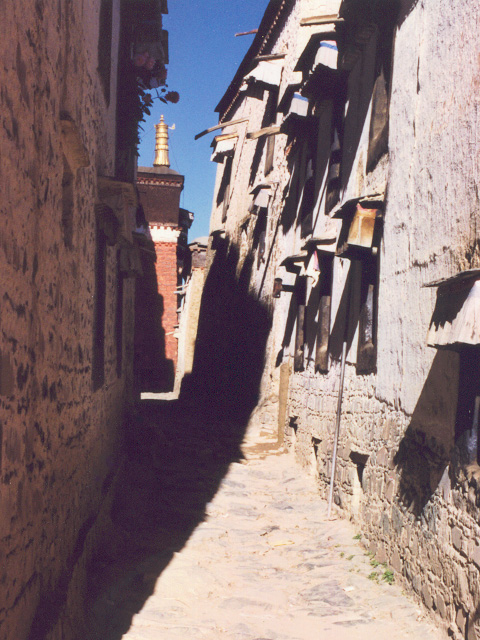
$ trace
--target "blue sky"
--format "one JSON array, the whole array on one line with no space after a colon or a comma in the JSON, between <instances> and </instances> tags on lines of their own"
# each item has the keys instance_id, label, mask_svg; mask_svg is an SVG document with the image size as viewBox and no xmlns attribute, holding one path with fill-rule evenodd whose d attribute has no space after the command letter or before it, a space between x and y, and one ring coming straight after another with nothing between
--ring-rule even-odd
<instances>
[{"instance_id":1,"label":"blue sky","mask_svg":"<svg viewBox=\"0 0 480 640\"><path fill-rule=\"evenodd\" d=\"M142 124L139 166L152 166L154 158L155 137L154 124L158 122L162 113L169 125L175 124L175 130L170 131L170 166L186 176L181 206L195 213L195 220L189 233L189 241L208 234L216 165L210 162L211 150L210 146L214 133L195 141L194 136L201 131L218 123L218 115L214 110L253 40L254 35L235 37L235 33L252 30L258 27L269 0L169 0L169 14L164 16L164 27L169 33L168 89L180 92L180 103L166 105L155 99L151 117Z\"/></svg>"}]
</instances>

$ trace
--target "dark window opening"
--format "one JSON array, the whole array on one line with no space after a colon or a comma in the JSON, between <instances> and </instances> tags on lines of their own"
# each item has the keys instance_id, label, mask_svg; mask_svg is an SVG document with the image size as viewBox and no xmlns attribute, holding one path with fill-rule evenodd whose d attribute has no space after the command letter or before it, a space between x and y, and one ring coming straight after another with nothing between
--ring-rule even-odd
<instances>
[{"instance_id":1,"label":"dark window opening","mask_svg":"<svg viewBox=\"0 0 480 640\"><path fill-rule=\"evenodd\" d=\"M364 474L365 469L369 455L355 451L350 451L350 458L355 465L356 473L356 479L358 488L362 490L362 493L364 488L363 484Z\"/></svg>"},{"instance_id":2,"label":"dark window opening","mask_svg":"<svg viewBox=\"0 0 480 640\"><path fill-rule=\"evenodd\" d=\"M378 258L375 254L361 261L361 284L359 326L357 358L356 371L360 374L368 374L376 372L377 341L378 289Z\"/></svg>"},{"instance_id":3,"label":"dark window opening","mask_svg":"<svg viewBox=\"0 0 480 640\"><path fill-rule=\"evenodd\" d=\"M252 250L257 252L256 259L257 257L257 269L259 268L264 260L266 249L267 211L266 208L259 209L256 223L253 234L252 243Z\"/></svg>"},{"instance_id":4,"label":"dark window opening","mask_svg":"<svg viewBox=\"0 0 480 640\"><path fill-rule=\"evenodd\" d=\"M456 424L456 446L461 464L479 464L479 431L480 409L480 350L476 347L464 347L460 353L459 385Z\"/></svg>"},{"instance_id":5,"label":"dark window opening","mask_svg":"<svg viewBox=\"0 0 480 640\"><path fill-rule=\"evenodd\" d=\"M297 277L295 288L295 292L297 304L297 316L295 342L294 365L294 371L299 372L304 370L305 335L306 306L306 276Z\"/></svg>"},{"instance_id":6,"label":"dark window opening","mask_svg":"<svg viewBox=\"0 0 480 640\"><path fill-rule=\"evenodd\" d=\"M222 213L222 223L226 221L228 213L229 202L230 196L230 184L228 184L225 189L223 202Z\"/></svg>"},{"instance_id":7,"label":"dark window opening","mask_svg":"<svg viewBox=\"0 0 480 640\"><path fill-rule=\"evenodd\" d=\"M357 477L359 481L361 487L363 488L363 476L365 467L365 463L361 463L360 462L356 463Z\"/></svg>"},{"instance_id":8,"label":"dark window opening","mask_svg":"<svg viewBox=\"0 0 480 640\"><path fill-rule=\"evenodd\" d=\"M107 250L107 239L97 222L96 240L95 273L94 323L94 334L92 360L92 381L94 391L98 389L103 385L105 378L105 326L106 304L106 272Z\"/></svg>"},{"instance_id":9,"label":"dark window opening","mask_svg":"<svg viewBox=\"0 0 480 640\"><path fill-rule=\"evenodd\" d=\"M110 101L111 60L112 34L112 0L101 0L100 6L99 27L98 52L98 69L103 89L105 99L108 105Z\"/></svg>"},{"instance_id":10,"label":"dark window opening","mask_svg":"<svg viewBox=\"0 0 480 640\"><path fill-rule=\"evenodd\" d=\"M266 127L271 126L276 124L278 96L278 89L274 89L269 92L262 126ZM265 160L264 175L267 176L273 169L274 165L275 135L267 136L265 155Z\"/></svg>"},{"instance_id":11,"label":"dark window opening","mask_svg":"<svg viewBox=\"0 0 480 640\"><path fill-rule=\"evenodd\" d=\"M331 301L333 277L333 258L327 257L322 259L320 264L321 270L320 296L319 305L319 312L317 330L317 336L315 362L315 372L328 373L329 367L329 345L330 331Z\"/></svg>"},{"instance_id":12,"label":"dark window opening","mask_svg":"<svg viewBox=\"0 0 480 640\"><path fill-rule=\"evenodd\" d=\"M224 169L221 182L217 196L217 206L223 202L222 217L222 222L225 222L227 217L230 194L230 184L232 172L233 162L233 157L228 156L225 161L224 165Z\"/></svg>"},{"instance_id":13,"label":"dark window opening","mask_svg":"<svg viewBox=\"0 0 480 640\"><path fill-rule=\"evenodd\" d=\"M307 162L306 177L303 189L299 215L299 221L301 229L301 237L304 238L312 234L313 228L313 211L315 203L315 174L313 157Z\"/></svg>"},{"instance_id":14,"label":"dark window opening","mask_svg":"<svg viewBox=\"0 0 480 640\"><path fill-rule=\"evenodd\" d=\"M338 126L334 125L333 129L331 145L331 152L328 171L326 189L326 197L325 212L328 213L339 202L341 187L341 162L342 158L341 139L340 131Z\"/></svg>"},{"instance_id":15,"label":"dark window opening","mask_svg":"<svg viewBox=\"0 0 480 640\"><path fill-rule=\"evenodd\" d=\"M366 374L375 372L377 367L377 322L378 300L378 260L377 256L370 256L361 262L362 268L360 300L360 312L358 332L357 373Z\"/></svg>"},{"instance_id":16,"label":"dark window opening","mask_svg":"<svg viewBox=\"0 0 480 640\"><path fill-rule=\"evenodd\" d=\"M369 136L369 144L367 160L367 172L372 171L382 156L388 152L389 99L391 80L392 58L394 32L397 14L396 2L385 10L374 12L373 18L377 23L378 27L376 61L375 66L375 81L373 89L371 118Z\"/></svg>"},{"instance_id":17,"label":"dark window opening","mask_svg":"<svg viewBox=\"0 0 480 640\"><path fill-rule=\"evenodd\" d=\"M388 90L383 67L382 67L376 80L373 91L371 116L369 134L369 142L367 160L367 172L371 172L375 167L382 156L388 152L388 129L389 101Z\"/></svg>"}]
</instances>

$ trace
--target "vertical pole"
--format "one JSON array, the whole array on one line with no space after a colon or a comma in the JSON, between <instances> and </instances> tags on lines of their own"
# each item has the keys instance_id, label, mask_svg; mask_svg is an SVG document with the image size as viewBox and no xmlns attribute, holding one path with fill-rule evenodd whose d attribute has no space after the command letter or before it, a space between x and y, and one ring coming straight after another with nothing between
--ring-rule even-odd
<instances>
[{"instance_id":1,"label":"vertical pole","mask_svg":"<svg viewBox=\"0 0 480 640\"><path fill-rule=\"evenodd\" d=\"M335 431L334 440L334 446L332 458L332 466L329 493L327 519L330 519L332 506L337 457L338 442L340 429L344 382L348 338L349 332L351 304L350 298L352 291L352 281L354 274L355 264L352 260L347 278L346 289L347 301L345 317L345 325L342 349L341 374L340 376L339 391L337 406Z\"/></svg>"},{"instance_id":2,"label":"vertical pole","mask_svg":"<svg viewBox=\"0 0 480 640\"><path fill-rule=\"evenodd\" d=\"M330 483L328 504L327 519L330 519L333 499L333 493L336 467L338 443L341 417L341 411L343 396L343 391L347 348L346 335L343 342L342 353L341 372L337 407L335 432L334 439L334 445L332 459L332 466Z\"/></svg>"}]
</instances>

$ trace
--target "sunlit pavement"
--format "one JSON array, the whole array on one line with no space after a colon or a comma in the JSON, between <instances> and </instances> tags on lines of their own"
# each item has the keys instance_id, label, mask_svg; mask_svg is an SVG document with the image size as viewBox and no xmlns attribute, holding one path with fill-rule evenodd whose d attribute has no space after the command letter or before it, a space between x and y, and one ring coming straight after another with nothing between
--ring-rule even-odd
<instances>
[{"instance_id":1,"label":"sunlit pavement","mask_svg":"<svg viewBox=\"0 0 480 640\"><path fill-rule=\"evenodd\" d=\"M213 498L207 505L205 519L195 528L184 546L171 554L164 569L161 553L152 554L137 562L129 577L127 589L114 585L103 597L112 620L127 610L130 628L110 637L134 640L206 639L259 640L347 639L360 640L440 639L447 637L432 625L421 608L395 584L389 584L391 576L387 567L374 566L350 523L339 518L327 522L325 502L319 498L312 478L296 465L291 455L274 450L264 457L247 446L246 460L232 463ZM138 591L148 584L148 595L139 606ZM184 486L182 491L189 492L194 487Z\"/></svg>"}]
</instances>

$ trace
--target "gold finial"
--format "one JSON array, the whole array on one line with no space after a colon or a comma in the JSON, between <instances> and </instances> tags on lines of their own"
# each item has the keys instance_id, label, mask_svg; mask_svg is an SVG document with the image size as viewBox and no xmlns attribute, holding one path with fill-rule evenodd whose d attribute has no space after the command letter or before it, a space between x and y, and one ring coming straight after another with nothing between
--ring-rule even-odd
<instances>
[{"instance_id":1,"label":"gold finial","mask_svg":"<svg viewBox=\"0 0 480 640\"><path fill-rule=\"evenodd\" d=\"M156 138L155 155L154 166L163 166L170 167L168 143L168 125L164 121L164 116L162 115L159 124L155 125L156 133Z\"/></svg>"}]
</instances>

